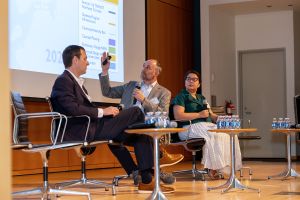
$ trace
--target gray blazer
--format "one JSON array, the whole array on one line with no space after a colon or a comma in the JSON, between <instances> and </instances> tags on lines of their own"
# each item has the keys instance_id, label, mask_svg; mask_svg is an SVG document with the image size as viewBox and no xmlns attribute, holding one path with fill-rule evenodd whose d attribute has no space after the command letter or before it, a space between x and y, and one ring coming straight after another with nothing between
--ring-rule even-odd
<instances>
[{"instance_id":1,"label":"gray blazer","mask_svg":"<svg viewBox=\"0 0 300 200\"><path fill-rule=\"evenodd\" d=\"M131 107L133 105L133 101L134 99L132 94L135 87L137 83L137 81L131 81L123 85L112 87L110 85L109 76L101 76L101 74L99 74L100 85L102 92L103 96L111 98L120 98L121 100L120 104L124 104L124 107L127 108ZM169 110L171 96L171 92L169 90L162 86L157 83L148 96L142 104L145 113L147 112L160 111L164 111L168 112Z\"/></svg>"}]
</instances>

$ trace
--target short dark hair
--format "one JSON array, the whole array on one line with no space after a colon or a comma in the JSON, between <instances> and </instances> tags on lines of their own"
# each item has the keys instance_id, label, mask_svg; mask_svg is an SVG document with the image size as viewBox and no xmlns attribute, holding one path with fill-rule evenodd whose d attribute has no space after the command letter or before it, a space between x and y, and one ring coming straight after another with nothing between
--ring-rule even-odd
<instances>
[{"instance_id":1,"label":"short dark hair","mask_svg":"<svg viewBox=\"0 0 300 200\"><path fill-rule=\"evenodd\" d=\"M78 57L79 59L81 55L81 50L82 50L86 51L85 50L82 46L76 45L71 45L67 47L63 50L62 57L65 68L69 68L72 64L72 60L74 56Z\"/></svg>"},{"instance_id":2,"label":"short dark hair","mask_svg":"<svg viewBox=\"0 0 300 200\"><path fill-rule=\"evenodd\" d=\"M185 73L184 80L186 80L187 76L192 73L193 74L195 74L198 78L199 82L201 82L201 76L199 72L194 70L189 70Z\"/></svg>"}]
</instances>

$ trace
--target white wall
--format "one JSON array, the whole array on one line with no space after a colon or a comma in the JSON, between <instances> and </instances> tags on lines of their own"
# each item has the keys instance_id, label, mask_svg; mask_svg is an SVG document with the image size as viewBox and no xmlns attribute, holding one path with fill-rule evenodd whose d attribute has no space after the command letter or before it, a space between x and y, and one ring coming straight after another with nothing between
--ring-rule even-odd
<instances>
[{"instance_id":1,"label":"white wall","mask_svg":"<svg viewBox=\"0 0 300 200\"><path fill-rule=\"evenodd\" d=\"M286 51L286 104L287 116L294 120L294 109L293 98L295 94L295 89L300 92L300 81L294 80L300 70L300 66L296 68L294 62L300 63L300 59L294 58L295 53L299 52L300 46L300 42L296 41L295 52L294 51L294 40L293 11L282 11L261 13L232 16L224 10L220 10L217 6L213 6L213 1L205 0L201 2L201 17L205 19L201 19L201 29L202 55L202 77L204 77L202 83L204 95L212 94L217 96L217 104L220 105L224 99L228 99L235 98L238 105L237 88L238 88L237 73L238 63L237 52L243 50L250 50L284 48ZM295 142L293 137L292 144L292 156L296 155ZM300 17L295 17L295 22L300 23ZM235 74L237 77L231 77L231 74ZM215 4L220 4L216 0ZM299 35L296 31L294 35ZM207 29L209 30L207 34Z\"/></svg>"},{"instance_id":2,"label":"white wall","mask_svg":"<svg viewBox=\"0 0 300 200\"><path fill-rule=\"evenodd\" d=\"M300 37L300 12L294 12L294 46L295 54L294 52L295 58L295 71L294 75L295 81L295 94L300 94L300 76L299 78L300 72Z\"/></svg>"},{"instance_id":3,"label":"white wall","mask_svg":"<svg viewBox=\"0 0 300 200\"><path fill-rule=\"evenodd\" d=\"M235 20L234 16L226 13L221 10L211 8L209 14L209 18L210 26L209 28L210 36L210 90L212 95L216 95L217 105L225 105L225 100L232 100L236 106L236 83L235 48Z\"/></svg>"},{"instance_id":4,"label":"white wall","mask_svg":"<svg viewBox=\"0 0 300 200\"><path fill-rule=\"evenodd\" d=\"M210 48L209 44L210 45L209 20L209 1L207 0L201 0L200 4L201 24L201 77L202 83L201 81L202 87L202 92L203 94L208 100L210 102L211 93L210 88Z\"/></svg>"},{"instance_id":5,"label":"white wall","mask_svg":"<svg viewBox=\"0 0 300 200\"><path fill-rule=\"evenodd\" d=\"M288 116L292 119L294 118L293 102L292 102L295 92L295 77L294 58L293 11L282 11L243 15L236 16L235 23L235 30L229 30L233 28L231 22L232 18L230 15L217 10L213 11L209 8L217 4L221 4L221 1L215 0L201 0L201 46L202 52L201 56L202 62L202 85L203 93L209 100L211 94L217 95L217 104L220 104L222 100L228 98L219 90L220 82L225 84L220 87L224 87L229 88L229 96L235 97L232 93L232 83L228 79L228 74L223 77L223 76L215 71L220 65L222 66L221 70L224 74L222 68L227 65L228 69L232 69L230 65L231 61L227 57L221 54L230 54L232 49L232 45L235 45L236 52L242 50L258 49L277 48L286 48L286 78L287 82L286 87L287 94L286 101L287 103L286 108ZM231 39L230 34L235 34L235 44ZM234 0L230 0L222 3L236 2ZM237 57L234 65L237 68ZM224 52L227 48L229 52ZM235 74L237 70L231 72ZM237 91L237 86L235 86L235 90ZM225 37L228 41L224 41ZM217 56L223 56L221 58Z\"/></svg>"},{"instance_id":6,"label":"white wall","mask_svg":"<svg viewBox=\"0 0 300 200\"><path fill-rule=\"evenodd\" d=\"M0 20L0 31L1 35L0 40L0 77L1 81L0 88L0 108L1 112L0 117L0 150L1 154L0 159L0 175L1 179L0 184L0 199L7 200L11 200L11 151L10 147L11 143L11 112L9 100L10 82L10 76L8 66L8 8L8 0L2 0L0 3L0 11L1 15Z\"/></svg>"},{"instance_id":7,"label":"white wall","mask_svg":"<svg viewBox=\"0 0 300 200\"><path fill-rule=\"evenodd\" d=\"M236 16L236 22L235 26L236 40L235 39L236 47L236 52L243 50L271 49L274 48L285 48L286 52L286 95L287 93L286 100L287 103L286 108L287 112L287 116L294 120L294 113L293 98L295 94L294 77L294 50L293 17L293 11L279 11L277 12L271 12L255 14L241 15Z\"/></svg>"}]
</instances>

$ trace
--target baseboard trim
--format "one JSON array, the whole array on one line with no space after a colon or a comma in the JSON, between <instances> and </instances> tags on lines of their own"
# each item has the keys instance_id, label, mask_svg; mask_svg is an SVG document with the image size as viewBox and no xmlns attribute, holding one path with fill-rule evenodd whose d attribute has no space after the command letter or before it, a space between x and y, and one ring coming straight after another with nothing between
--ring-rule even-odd
<instances>
[{"instance_id":1,"label":"baseboard trim","mask_svg":"<svg viewBox=\"0 0 300 200\"><path fill-rule=\"evenodd\" d=\"M241 160L246 161L259 161L274 162L287 162L287 159L285 158L244 158Z\"/></svg>"}]
</instances>

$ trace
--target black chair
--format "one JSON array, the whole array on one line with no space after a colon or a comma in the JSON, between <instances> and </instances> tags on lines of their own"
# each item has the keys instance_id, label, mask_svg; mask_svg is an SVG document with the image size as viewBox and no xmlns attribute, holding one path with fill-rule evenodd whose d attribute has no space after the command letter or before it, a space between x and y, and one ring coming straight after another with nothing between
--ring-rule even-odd
<instances>
[{"instance_id":1,"label":"black chair","mask_svg":"<svg viewBox=\"0 0 300 200\"><path fill-rule=\"evenodd\" d=\"M76 180L72 180L56 184L57 188L61 189L65 187L70 187L80 185L95 185L103 187L106 191L110 190L107 188L112 188L112 195L116 195L116 191L115 186L114 184L109 184L103 181L96 180L87 178L86 167L86 158L87 156L92 154L95 150L97 145L102 144L106 144L111 143L111 141L105 140L103 140L88 142L87 139L88 130L90 125L90 117L86 115L81 115L79 116L67 116L67 120L71 120L75 118L82 118L82 120L86 120L87 121L86 125L86 129L84 141L81 142L80 145L75 148L74 149L76 153L76 154L81 160L81 178ZM50 97L46 97L47 101L49 105L51 111L55 110L52 105ZM63 136L60 141L63 142Z\"/></svg>"},{"instance_id":2,"label":"black chair","mask_svg":"<svg viewBox=\"0 0 300 200\"><path fill-rule=\"evenodd\" d=\"M69 191L67 190L53 189L49 186L48 179L48 158L49 160L51 150L64 149L70 149L80 145L80 143L61 143L57 141L60 132L63 133L66 127L61 125L63 120L67 121L66 117L60 113L54 112L27 113L22 98L20 94L16 92L11 92L11 101L13 108L15 117L14 119L13 138L12 149L20 149L27 153L40 153L42 159L43 165L43 184L41 187L28 190L13 192L12 195L41 195L41 199L48 199L48 195L77 195L86 196L90 200L91 198L90 193L86 192ZM58 120L58 125L57 129L53 127L54 123L51 123L51 130L49 135L51 142L44 144L35 144L34 141L30 141L28 137L28 120L36 118L49 118L49 117L55 120Z\"/></svg>"},{"instance_id":3,"label":"black chair","mask_svg":"<svg viewBox=\"0 0 300 200\"><path fill-rule=\"evenodd\" d=\"M194 180L205 180L205 174L209 174L207 170L201 170L197 169L196 160L196 156L197 152L201 152L203 147L205 143L205 139L203 138L188 138L185 140L181 141L177 133L173 133L172 132L170 141L168 145L173 146L183 146L185 150L186 150L192 153L192 169L176 171L172 172L174 174L191 174ZM169 110L169 116L170 120L174 120L173 105L170 105ZM182 123L184 123L184 121L182 121L176 120L178 124L178 127L182 127ZM191 124L191 121L188 122Z\"/></svg>"}]
</instances>

